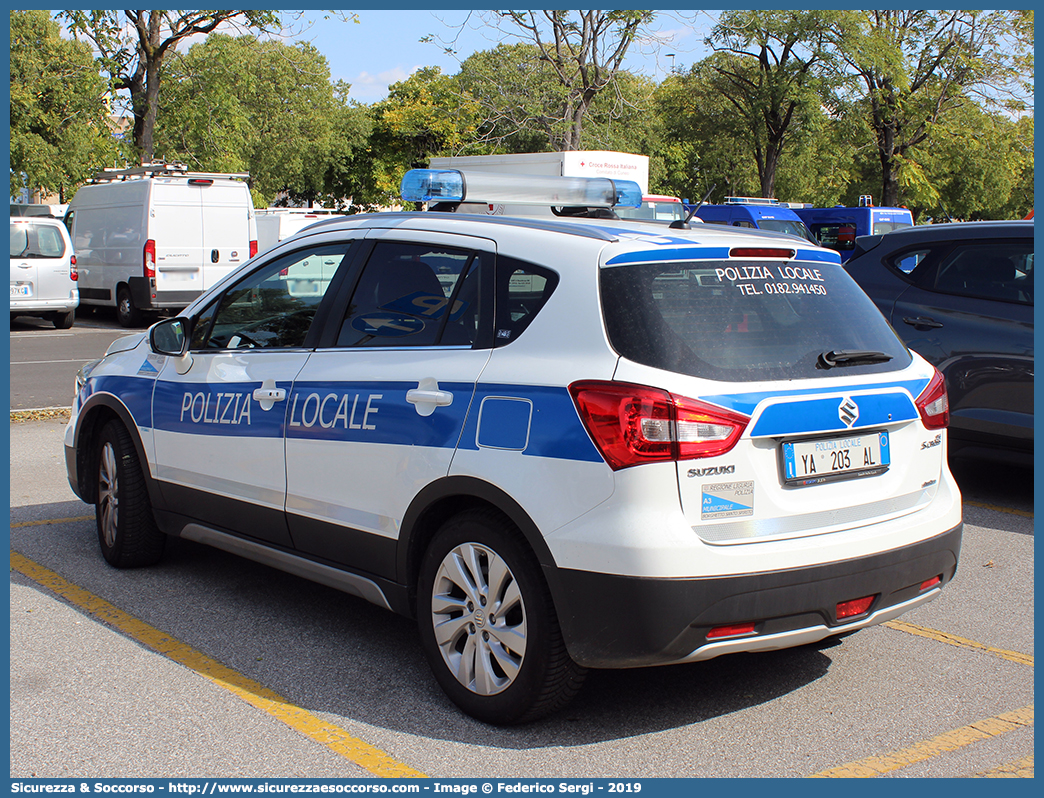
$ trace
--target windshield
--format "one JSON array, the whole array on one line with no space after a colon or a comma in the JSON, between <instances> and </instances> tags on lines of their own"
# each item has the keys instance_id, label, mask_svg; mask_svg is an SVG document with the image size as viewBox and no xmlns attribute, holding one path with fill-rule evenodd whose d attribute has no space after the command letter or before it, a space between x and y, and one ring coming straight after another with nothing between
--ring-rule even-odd
<instances>
[{"instance_id":1,"label":"windshield","mask_svg":"<svg viewBox=\"0 0 1044 798\"><path fill-rule=\"evenodd\" d=\"M891 371L908 366L912 357L876 307L838 264L770 261L677 261L622 264L601 269L603 311L610 340L615 350L628 359L657 368L717 380L748 382L763 380L836 376L839 371L816 367L823 352L882 352L890 358L885 362L862 362L843 366L844 373L870 373Z\"/></svg>"},{"instance_id":2,"label":"windshield","mask_svg":"<svg viewBox=\"0 0 1044 798\"><path fill-rule=\"evenodd\" d=\"M814 237L804 224L804 223L798 220L762 219L758 222L759 229L768 230L796 236L815 243L818 243Z\"/></svg>"}]
</instances>

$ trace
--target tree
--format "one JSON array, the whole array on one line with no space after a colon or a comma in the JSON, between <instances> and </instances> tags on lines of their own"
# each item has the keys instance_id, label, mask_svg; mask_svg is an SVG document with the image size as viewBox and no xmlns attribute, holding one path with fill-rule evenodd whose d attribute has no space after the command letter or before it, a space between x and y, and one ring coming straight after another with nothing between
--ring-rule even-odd
<instances>
[{"instance_id":1,"label":"tree","mask_svg":"<svg viewBox=\"0 0 1044 798\"><path fill-rule=\"evenodd\" d=\"M112 10L67 10L59 13L58 17L65 20L74 36L86 36L98 52L104 69L109 74L112 91L127 90L130 94L131 109L134 117L133 142L143 159L150 162L154 156L154 139L163 64L167 56L176 49L180 42L191 36L210 33L225 23L263 30L280 25L280 17L276 12L242 10L200 11L125 10L121 12ZM124 19L130 24L126 28L120 19Z\"/></svg>"},{"instance_id":2,"label":"tree","mask_svg":"<svg viewBox=\"0 0 1044 798\"><path fill-rule=\"evenodd\" d=\"M533 46L535 55L540 63L547 66L563 91L550 96L551 101L540 108L534 123L547 132L549 149L554 151L579 149L585 120L596 98L614 84L628 50L637 39L643 36L655 16L655 12L632 10L586 11L545 10L541 11L501 11L483 12L504 35Z\"/></svg>"},{"instance_id":3,"label":"tree","mask_svg":"<svg viewBox=\"0 0 1044 798\"><path fill-rule=\"evenodd\" d=\"M545 111L564 103L566 91L549 65L540 59L538 47L530 44L501 44L492 50L475 53L463 62L454 80L462 93L478 105L482 117L474 140L463 142L462 151L447 154L482 154L500 152L531 152L548 150L560 127ZM621 70L611 86L597 96L586 113L583 127L575 146L579 149L602 149L651 154L656 136L656 126L650 116L655 85L647 79Z\"/></svg>"},{"instance_id":4,"label":"tree","mask_svg":"<svg viewBox=\"0 0 1044 798\"><path fill-rule=\"evenodd\" d=\"M832 58L831 22L835 11L729 11L722 14L707 41L720 56L707 61L716 79L717 88L744 122L746 145L756 161L761 197L774 197L776 176L782 155L808 118L817 116L827 90L826 77Z\"/></svg>"},{"instance_id":5,"label":"tree","mask_svg":"<svg viewBox=\"0 0 1044 798\"><path fill-rule=\"evenodd\" d=\"M1026 107L1022 95L1027 73L1032 76L1032 26L1032 11L937 11L895 10L845 12L837 17L838 51L855 92L853 107L863 114L873 135L880 172L882 205L897 205L901 202L902 184L920 182L913 150L926 142L934 129L970 97L1017 112ZM914 170L903 178L902 169Z\"/></svg>"},{"instance_id":6,"label":"tree","mask_svg":"<svg viewBox=\"0 0 1044 798\"><path fill-rule=\"evenodd\" d=\"M332 200L338 165L355 148L363 146L370 127L360 119L367 114L346 104L347 87L331 83L327 60L309 43L289 45L248 35L236 37L213 33L205 42L193 45L187 54L171 59L162 75L166 88L161 98L156 153L165 158L184 161L200 169L215 171L248 171L256 203L266 206L279 194L307 202Z\"/></svg>"},{"instance_id":7,"label":"tree","mask_svg":"<svg viewBox=\"0 0 1044 798\"><path fill-rule=\"evenodd\" d=\"M63 39L58 25L44 10L10 11L10 103L11 193L15 194L22 188L23 174L30 189L41 189L58 193L61 201L66 202L66 192L111 160L117 148L107 121L106 87L87 45Z\"/></svg>"}]
</instances>

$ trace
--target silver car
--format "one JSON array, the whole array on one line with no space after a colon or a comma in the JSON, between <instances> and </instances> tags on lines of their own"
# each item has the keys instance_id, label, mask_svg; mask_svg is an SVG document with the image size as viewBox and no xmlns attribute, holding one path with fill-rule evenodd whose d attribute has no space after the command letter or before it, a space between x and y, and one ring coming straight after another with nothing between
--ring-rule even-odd
<instances>
[{"instance_id":1,"label":"silver car","mask_svg":"<svg viewBox=\"0 0 1044 798\"><path fill-rule=\"evenodd\" d=\"M72 328L79 299L75 256L69 235L63 223L56 219L44 217L10 217L10 255L11 259L10 308L12 321L18 315L35 316L51 320L58 329Z\"/></svg>"}]
</instances>

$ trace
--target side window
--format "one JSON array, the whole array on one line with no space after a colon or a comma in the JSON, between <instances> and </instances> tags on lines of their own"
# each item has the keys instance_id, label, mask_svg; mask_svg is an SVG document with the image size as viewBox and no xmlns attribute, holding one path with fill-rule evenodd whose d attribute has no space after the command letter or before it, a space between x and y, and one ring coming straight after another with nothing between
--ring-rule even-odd
<instances>
[{"instance_id":1,"label":"side window","mask_svg":"<svg viewBox=\"0 0 1044 798\"><path fill-rule=\"evenodd\" d=\"M342 321L336 343L338 347L471 346L476 340L480 322L479 284L483 254L449 247L385 241L377 243L364 268Z\"/></svg>"},{"instance_id":2,"label":"side window","mask_svg":"<svg viewBox=\"0 0 1044 798\"><path fill-rule=\"evenodd\" d=\"M1032 242L1002 241L970 243L958 246L940 262L934 287L937 291L1004 301L1032 303Z\"/></svg>"},{"instance_id":3,"label":"side window","mask_svg":"<svg viewBox=\"0 0 1044 798\"><path fill-rule=\"evenodd\" d=\"M210 350L301 347L320 303L335 273L347 255L351 242L309 248L285 255L249 274L228 289L197 317L193 330L191 347L195 350Z\"/></svg>"},{"instance_id":4,"label":"side window","mask_svg":"<svg viewBox=\"0 0 1044 798\"><path fill-rule=\"evenodd\" d=\"M494 339L494 347L506 345L517 339L533 320L545 304L558 284L558 275L549 269L511 258L500 256L497 263L496 294L496 319Z\"/></svg>"},{"instance_id":5,"label":"side window","mask_svg":"<svg viewBox=\"0 0 1044 798\"><path fill-rule=\"evenodd\" d=\"M901 253L890 260L889 265L893 268L906 275L910 275L925 259L932 251L928 248L924 248Z\"/></svg>"}]
</instances>

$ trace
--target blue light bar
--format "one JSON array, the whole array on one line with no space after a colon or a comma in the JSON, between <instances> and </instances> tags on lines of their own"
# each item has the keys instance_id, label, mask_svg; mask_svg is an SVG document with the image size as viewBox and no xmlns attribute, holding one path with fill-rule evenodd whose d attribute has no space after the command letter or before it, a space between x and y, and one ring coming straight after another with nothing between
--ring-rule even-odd
<instances>
[{"instance_id":1,"label":"blue light bar","mask_svg":"<svg viewBox=\"0 0 1044 798\"><path fill-rule=\"evenodd\" d=\"M443 201L452 202L458 202L463 200L465 194L463 176L460 172L452 170L439 170L415 169L407 172L401 183L401 194L404 201L419 202Z\"/></svg>"},{"instance_id":2,"label":"blue light bar","mask_svg":"<svg viewBox=\"0 0 1044 798\"><path fill-rule=\"evenodd\" d=\"M448 202L493 203L555 207L640 207L642 203L642 191L636 182L604 178L552 177L493 173L468 170L418 169L407 172L402 181L401 192L404 202Z\"/></svg>"}]
</instances>

